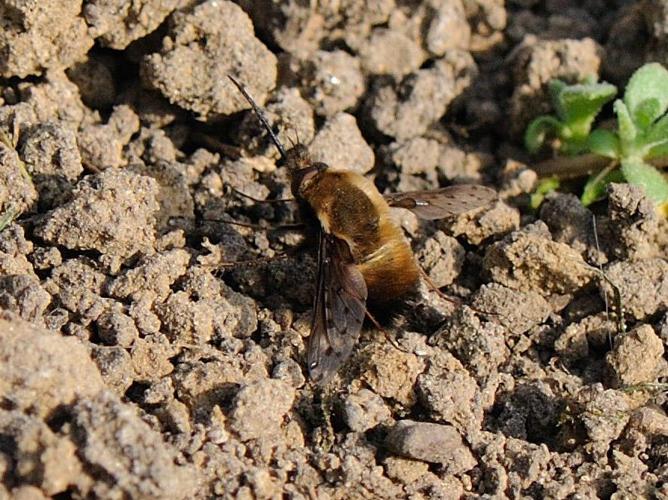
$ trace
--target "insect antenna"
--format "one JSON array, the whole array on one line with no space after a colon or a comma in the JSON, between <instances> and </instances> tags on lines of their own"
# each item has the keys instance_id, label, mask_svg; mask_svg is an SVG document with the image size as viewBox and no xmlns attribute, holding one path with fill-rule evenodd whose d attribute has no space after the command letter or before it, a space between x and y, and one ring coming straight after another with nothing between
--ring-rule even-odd
<instances>
[{"instance_id":1,"label":"insect antenna","mask_svg":"<svg viewBox=\"0 0 668 500\"><path fill-rule=\"evenodd\" d=\"M250 104L252 106L253 110L258 118L269 134L273 142L277 148L283 160L287 157L286 150L271 127L262 109L257 104L240 82L230 75L227 75L228 77Z\"/></svg>"},{"instance_id":2,"label":"insect antenna","mask_svg":"<svg viewBox=\"0 0 668 500\"><path fill-rule=\"evenodd\" d=\"M290 129L295 133L296 138L296 142L294 141L292 137L288 136L288 140L290 141L291 145L293 148L297 145L302 143L301 142L299 136L299 132L297 128L292 124L290 123L286 126Z\"/></svg>"}]
</instances>

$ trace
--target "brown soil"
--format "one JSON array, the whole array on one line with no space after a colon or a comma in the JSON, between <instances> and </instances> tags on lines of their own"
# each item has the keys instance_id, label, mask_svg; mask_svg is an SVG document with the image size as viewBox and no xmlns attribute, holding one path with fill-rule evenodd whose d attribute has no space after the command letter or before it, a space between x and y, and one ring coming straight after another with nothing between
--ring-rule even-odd
<instances>
[{"instance_id":1,"label":"brown soil","mask_svg":"<svg viewBox=\"0 0 668 500\"><path fill-rule=\"evenodd\" d=\"M664 1L458 0L347 2L184 0L0 2L0 217L0 498L527 498L668 498L668 226L638 189L614 184L607 200L589 211L571 194L551 194L536 215L526 206L538 178L521 146L521 132L531 118L549 109L545 86L552 77L575 81L594 74L619 85L645 60L668 61L668 8ZM315 273L313 251L291 252L303 239L298 231L249 228L220 222L224 219L275 227L298 217L291 203L255 203L238 192L263 200L289 197L288 178L271 143L226 75L236 75L266 110L282 141L306 143L317 161L369 174L383 191L428 189L459 182L477 182L498 188L502 199L493 207L446 222L419 222L411 213L397 213L423 267L442 290L463 303L456 306L425 286L384 333L366 326L350 360L326 388L309 383L304 359ZM619 291L625 318L615 318L615 289ZM260 257L271 259L259 265L227 264Z\"/></svg>"}]
</instances>

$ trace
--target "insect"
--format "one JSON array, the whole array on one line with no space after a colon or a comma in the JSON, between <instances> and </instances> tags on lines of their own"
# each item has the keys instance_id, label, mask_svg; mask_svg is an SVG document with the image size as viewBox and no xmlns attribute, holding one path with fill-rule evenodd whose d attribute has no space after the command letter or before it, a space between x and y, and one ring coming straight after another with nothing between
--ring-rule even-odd
<instances>
[{"instance_id":1,"label":"insect","mask_svg":"<svg viewBox=\"0 0 668 500\"><path fill-rule=\"evenodd\" d=\"M355 172L331 168L323 163L311 161L306 146L298 143L287 151L273 131L264 114L240 82L230 76L231 80L247 100L278 150L289 172L292 193L299 206L302 220L317 232L317 278L307 356L309 375L316 382L322 384L329 380L350 355L358 339L367 310L367 301L380 305L397 299L416 289L421 273L411 248L400 227L390 215L390 207L397 207L411 210L419 217L430 220L443 218L488 205L498 197L495 190L479 185L458 185L436 190L395 193L383 196L371 180Z\"/></svg>"}]
</instances>

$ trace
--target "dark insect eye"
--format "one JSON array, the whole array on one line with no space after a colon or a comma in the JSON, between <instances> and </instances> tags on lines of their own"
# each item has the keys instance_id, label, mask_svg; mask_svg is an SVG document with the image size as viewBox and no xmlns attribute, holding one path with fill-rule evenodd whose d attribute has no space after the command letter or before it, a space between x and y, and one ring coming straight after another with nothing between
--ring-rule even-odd
<instances>
[{"instance_id":1,"label":"dark insect eye","mask_svg":"<svg viewBox=\"0 0 668 500\"><path fill-rule=\"evenodd\" d=\"M301 169L294 174L294 181L299 185L299 190L303 192L311 183L320 171L316 165L314 165Z\"/></svg>"}]
</instances>

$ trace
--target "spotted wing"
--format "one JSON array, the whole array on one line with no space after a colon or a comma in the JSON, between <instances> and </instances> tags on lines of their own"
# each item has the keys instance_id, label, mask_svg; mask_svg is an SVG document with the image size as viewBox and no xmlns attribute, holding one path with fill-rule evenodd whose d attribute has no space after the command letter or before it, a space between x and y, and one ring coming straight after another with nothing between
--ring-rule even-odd
<instances>
[{"instance_id":1,"label":"spotted wing","mask_svg":"<svg viewBox=\"0 0 668 500\"><path fill-rule=\"evenodd\" d=\"M455 185L436 190L393 193L385 195L385 199L391 207L405 208L415 213L418 217L429 220L440 219L456 215L491 204L498 196L495 190L479 185Z\"/></svg>"},{"instance_id":2,"label":"spotted wing","mask_svg":"<svg viewBox=\"0 0 668 500\"><path fill-rule=\"evenodd\" d=\"M359 337L366 310L367 289L363 276L353 261L347 243L321 230L319 237L318 260L318 272L311 330L308 345L307 361L311 378L320 384L331 378L350 355Z\"/></svg>"}]
</instances>

